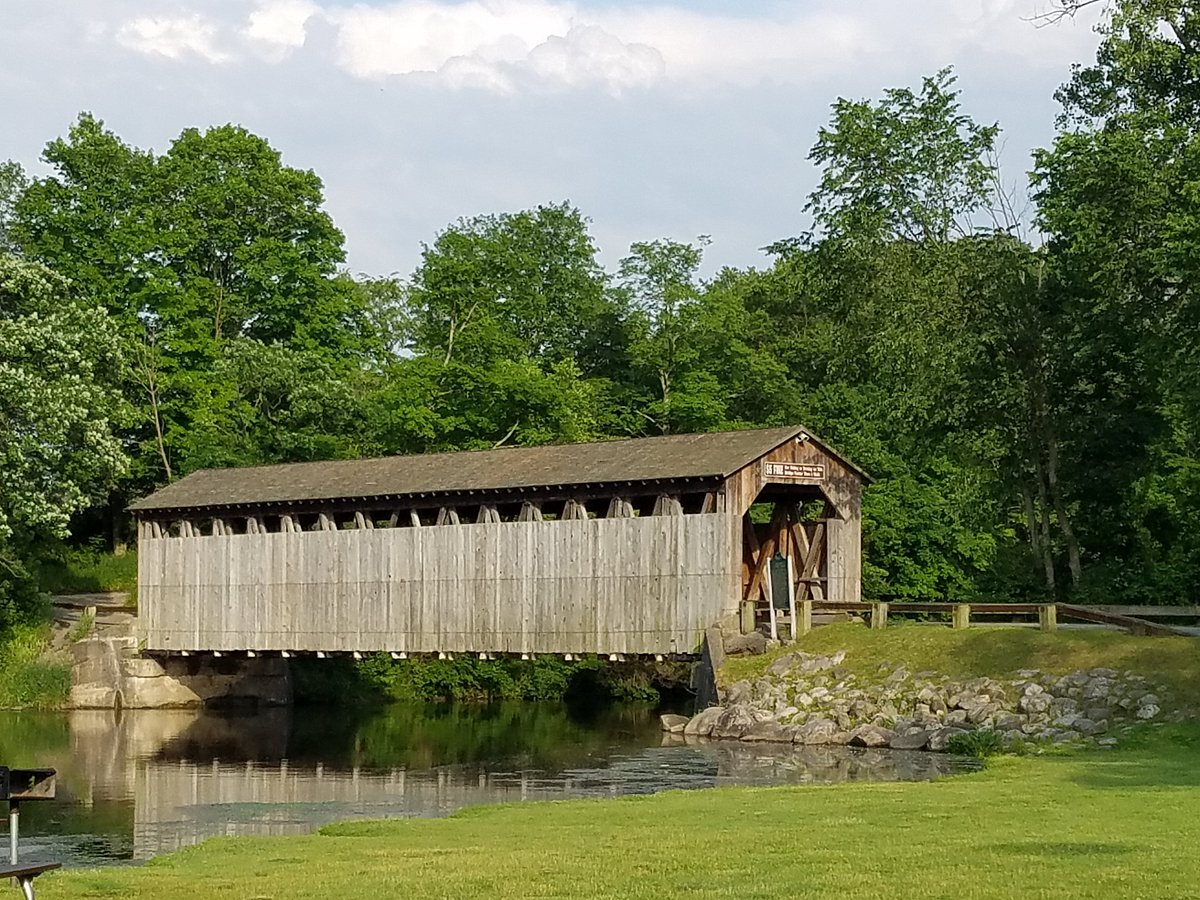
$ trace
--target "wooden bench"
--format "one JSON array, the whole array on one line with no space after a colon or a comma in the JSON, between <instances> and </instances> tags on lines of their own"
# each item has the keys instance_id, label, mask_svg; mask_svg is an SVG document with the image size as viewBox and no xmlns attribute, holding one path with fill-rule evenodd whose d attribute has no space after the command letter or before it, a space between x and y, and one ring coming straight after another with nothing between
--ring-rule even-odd
<instances>
[{"instance_id":1,"label":"wooden bench","mask_svg":"<svg viewBox=\"0 0 1200 900\"><path fill-rule=\"evenodd\" d=\"M61 863L44 863L40 864L0 866L0 883L5 879L12 878L16 880L26 900L34 900L35 896L33 884L34 878L44 873L61 867Z\"/></svg>"}]
</instances>

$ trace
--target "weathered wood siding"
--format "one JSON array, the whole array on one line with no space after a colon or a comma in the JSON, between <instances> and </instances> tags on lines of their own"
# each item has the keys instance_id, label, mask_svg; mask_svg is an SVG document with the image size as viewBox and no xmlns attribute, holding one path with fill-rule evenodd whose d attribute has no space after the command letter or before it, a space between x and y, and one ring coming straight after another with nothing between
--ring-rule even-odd
<instances>
[{"instance_id":1,"label":"weathered wood siding","mask_svg":"<svg viewBox=\"0 0 1200 900\"><path fill-rule=\"evenodd\" d=\"M742 558L740 514L747 512L762 492L771 485L816 489L832 506L827 510L825 543L827 580L824 599L841 602L856 602L861 600L862 523L861 506L862 486L860 478L841 461L813 442L792 440L786 443L731 476L725 484L726 507L735 517L737 533L731 545L732 563L741 569ZM768 474L766 465L776 462L822 467L822 477L781 477Z\"/></svg>"},{"instance_id":2,"label":"weathered wood siding","mask_svg":"<svg viewBox=\"0 0 1200 900\"><path fill-rule=\"evenodd\" d=\"M736 572L731 570L733 528L726 513L633 518L475 524L408 528L143 539L139 559L139 603L148 650L243 650L455 652L659 653L697 651L706 626L736 607Z\"/></svg>"}]
</instances>

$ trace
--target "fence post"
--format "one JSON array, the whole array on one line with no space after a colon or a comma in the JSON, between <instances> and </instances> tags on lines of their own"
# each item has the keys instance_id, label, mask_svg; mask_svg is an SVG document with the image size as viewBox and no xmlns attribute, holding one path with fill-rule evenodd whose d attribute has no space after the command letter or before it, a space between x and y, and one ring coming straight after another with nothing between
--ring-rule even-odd
<instances>
[{"instance_id":1,"label":"fence post","mask_svg":"<svg viewBox=\"0 0 1200 900\"><path fill-rule=\"evenodd\" d=\"M871 629L882 629L886 627L888 614L888 603L882 602L872 603L871 620Z\"/></svg>"},{"instance_id":2,"label":"fence post","mask_svg":"<svg viewBox=\"0 0 1200 900\"><path fill-rule=\"evenodd\" d=\"M799 605L798 616L799 618L796 629L796 635L800 636L808 634L812 629L813 601L809 600L803 600Z\"/></svg>"},{"instance_id":3,"label":"fence post","mask_svg":"<svg viewBox=\"0 0 1200 900\"><path fill-rule=\"evenodd\" d=\"M1045 632L1053 632L1057 630L1057 604L1052 603L1043 605L1039 608L1039 621L1040 629Z\"/></svg>"},{"instance_id":4,"label":"fence post","mask_svg":"<svg viewBox=\"0 0 1200 900\"><path fill-rule=\"evenodd\" d=\"M749 634L755 630L755 604L751 601L743 601L739 607L740 630L742 634Z\"/></svg>"},{"instance_id":5,"label":"fence post","mask_svg":"<svg viewBox=\"0 0 1200 900\"><path fill-rule=\"evenodd\" d=\"M970 622L971 608L970 604L956 604L953 609L952 626L954 630L962 630L970 627Z\"/></svg>"}]
</instances>

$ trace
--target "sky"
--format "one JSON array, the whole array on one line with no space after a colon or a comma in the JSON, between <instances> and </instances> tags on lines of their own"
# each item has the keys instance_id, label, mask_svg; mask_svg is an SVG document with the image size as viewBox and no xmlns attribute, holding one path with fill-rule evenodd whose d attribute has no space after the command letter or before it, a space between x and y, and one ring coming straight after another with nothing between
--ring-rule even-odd
<instances>
[{"instance_id":1,"label":"sky","mask_svg":"<svg viewBox=\"0 0 1200 900\"><path fill-rule=\"evenodd\" d=\"M979 121L1003 126L1003 178L1024 189L1032 148L1050 144L1057 107L1052 95L1073 64L1095 57L1094 14L1042 28L1032 22L1053 0L711 0L636 2L577 0L391 0L0 0L0 159L14 159L38 175L43 145L66 132L80 111L91 111L128 143L162 152L184 128L236 123L270 140L288 165L314 170L324 180L328 210L347 238L347 265L353 273L408 275L419 262L422 244L459 218L569 201L590 218L603 263L614 267L633 240L711 238L705 267L763 265L762 246L805 229L804 205L818 175L806 157L836 98L877 98L886 87L910 86L947 65L958 73L964 109Z\"/></svg>"}]
</instances>

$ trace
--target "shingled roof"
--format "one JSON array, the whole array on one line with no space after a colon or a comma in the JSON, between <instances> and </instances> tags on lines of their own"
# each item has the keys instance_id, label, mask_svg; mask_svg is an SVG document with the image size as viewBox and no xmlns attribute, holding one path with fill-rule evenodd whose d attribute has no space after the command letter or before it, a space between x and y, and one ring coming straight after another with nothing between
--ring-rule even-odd
<instances>
[{"instance_id":1,"label":"shingled roof","mask_svg":"<svg viewBox=\"0 0 1200 900\"><path fill-rule=\"evenodd\" d=\"M134 512L267 505L473 492L725 478L803 432L803 427L789 427L716 433L672 435L647 438L348 460L200 470L130 506ZM843 458L837 457L864 478L865 474Z\"/></svg>"}]
</instances>

